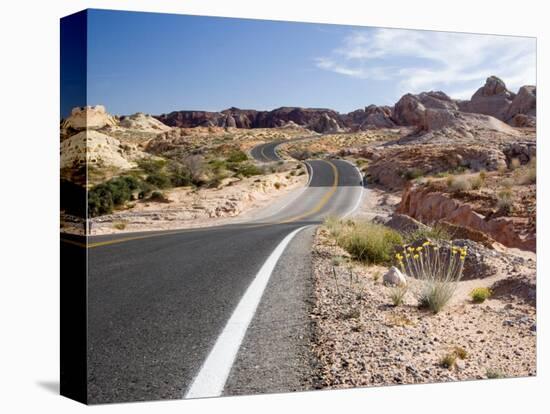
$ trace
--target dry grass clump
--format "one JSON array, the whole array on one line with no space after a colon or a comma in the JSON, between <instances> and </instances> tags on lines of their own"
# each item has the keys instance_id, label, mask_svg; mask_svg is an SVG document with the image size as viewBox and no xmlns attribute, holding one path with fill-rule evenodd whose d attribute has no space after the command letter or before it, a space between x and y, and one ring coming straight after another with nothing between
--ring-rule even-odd
<instances>
[{"instance_id":1,"label":"dry grass clump","mask_svg":"<svg viewBox=\"0 0 550 414\"><path fill-rule=\"evenodd\" d=\"M338 245L344 249L355 259L368 264L383 264L390 263L394 252L397 247L402 244L402 239L399 233L385 226L365 221L355 221L351 220L343 221L333 217L328 217L325 221L325 225L335 239Z\"/></svg>"},{"instance_id":2,"label":"dry grass clump","mask_svg":"<svg viewBox=\"0 0 550 414\"><path fill-rule=\"evenodd\" d=\"M453 177L451 180L451 177L448 177L447 182L448 188L450 192L452 192L467 191L471 189L471 182L467 178L462 176L457 176L459 177Z\"/></svg>"},{"instance_id":3,"label":"dry grass clump","mask_svg":"<svg viewBox=\"0 0 550 414\"><path fill-rule=\"evenodd\" d=\"M488 379L500 379L505 377L504 373L501 370L489 368L486 371L486 375Z\"/></svg>"},{"instance_id":4,"label":"dry grass clump","mask_svg":"<svg viewBox=\"0 0 550 414\"><path fill-rule=\"evenodd\" d=\"M421 246L404 246L402 252L396 254L397 261L403 272L422 281L423 286L418 296L419 307L429 309L434 313L438 313L447 304L454 294L458 282L462 277L464 263L466 256L466 248L462 248L452 245L448 248L443 249L429 241L425 241Z\"/></svg>"},{"instance_id":5,"label":"dry grass clump","mask_svg":"<svg viewBox=\"0 0 550 414\"><path fill-rule=\"evenodd\" d=\"M470 293L470 298L471 296L473 302L476 303L482 303L491 296L492 293L490 289L486 287L480 287L473 289Z\"/></svg>"},{"instance_id":6,"label":"dry grass clump","mask_svg":"<svg viewBox=\"0 0 550 414\"><path fill-rule=\"evenodd\" d=\"M481 188L485 183L485 178L483 178L481 172L480 173L470 179L470 185L473 190L477 190Z\"/></svg>"},{"instance_id":7,"label":"dry grass clump","mask_svg":"<svg viewBox=\"0 0 550 414\"><path fill-rule=\"evenodd\" d=\"M443 368L452 369L456 364L457 359L465 360L468 356L467 352L464 348L456 346L451 352L449 352L442 357L440 361L440 364Z\"/></svg>"},{"instance_id":8,"label":"dry grass clump","mask_svg":"<svg viewBox=\"0 0 550 414\"><path fill-rule=\"evenodd\" d=\"M399 285L391 288L390 289L390 298L394 306L400 306L404 301L404 299L408 289L406 285Z\"/></svg>"},{"instance_id":9,"label":"dry grass clump","mask_svg":"<svg viewBox=\"0 0 550 414\"><path fill-rule=\"evenodd\" d=\"M536 183L536 159L532 158L526 166L519 171L516 177L517 184L527 185Z\"/></svg>"},{"instance_id":10,"label":"dry grass clump","mask_svg":"<svg viewBox=\"0 0 550 414\"><path fill-rule=\"evenodd\" d=\"M521 163L519 159L517 158L513 158L512 160L511 158L510 164L509 166L510 170L515 170L521 167Z\"/></svg>"},{"instance_id":11,"label":"dry grass clump","mask_svg":"<svg viewBox=\"0 0 550 414\"><path fill-rule=\"evenodd\" d=\"M508 215L512 211L513 205L513 194L511 189L507 188L502 190L497 193L497 209L503 213Z\"/></svg>"},{"instance_id":12,"label":"dry grass clump","mask_svg":"<svg viewBox=\"0 0 550 414\"><path fill-rule=\"evenodd\" d=\"M127 223L128 222L120 220L122 221L113 222L113 227L118 230L123 230L127 227Z\"/></svg>"}]
</instances>

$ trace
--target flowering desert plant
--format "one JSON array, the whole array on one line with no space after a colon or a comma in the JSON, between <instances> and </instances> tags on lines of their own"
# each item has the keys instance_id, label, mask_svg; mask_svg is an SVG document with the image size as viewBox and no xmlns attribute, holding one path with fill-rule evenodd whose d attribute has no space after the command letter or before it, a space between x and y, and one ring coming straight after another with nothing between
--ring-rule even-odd
<instances>
[{"instance_id":1,"label":"flowering desert plant","mask_svg":"<svg viewBox=\"0 0 550 414\"><path fill-rule=\"evenodd\" d=\"M428 308L434 313L438 313L452 297L456 289L457 282L461 279L463 271L464 263L467 253L466 247L461 247L452 245L448 248L441 248L430 241L426 241L421 245L416 247L412 246L403 246L403 250L395 255L397 261L403 272L423 282L423 287L418 298L420 306Z\"/></svg>"}]
</instances>

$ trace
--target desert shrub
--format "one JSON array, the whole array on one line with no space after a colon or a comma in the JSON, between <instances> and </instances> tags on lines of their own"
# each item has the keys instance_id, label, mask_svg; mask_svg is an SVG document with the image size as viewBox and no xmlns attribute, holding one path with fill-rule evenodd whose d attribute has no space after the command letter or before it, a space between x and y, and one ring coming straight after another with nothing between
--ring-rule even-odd
<instances>
[{"instance_id":1,"label":"desert shrub","mask_svg":"<svg viewBox=\"0 0 550 414\"><path fill-rule=\"evenodd\" d=\"M282 186L283 185L279 182L275 182L274 185L274 186L278 191Z\"/></svg>"},{"instance_id":2,"label":"desert shrub","mask_svg":"<svg viewBox=\"0 0 550 414\"><path fill-rule=\"evenodd\" d=\"M402 304L403 302L408 289L406 285L401 285L403 286L395 286L391 288L390 289L390 298L394 306L398 306Z\"/></svg>"},{"instance_id":3,"label":"desert shrub","mask_svg":"<svg viewBox=\"0 0 550 414\"><path fill-rule=\"evenodd\" d=\"M160 172L154 172L149 174L146 179L146 182L157 188L163 189L166 188L170 187L172 183L169 175L163 172L158 171Z\"/></svg>"},{"instance_id":4,"label":"desert shrub","mask_svg":"<svg viewBox=\"0 0 550 414\"><path fill-rule=\"evenodd\" d=\"M454 367L456 364L457 359L465 360L468 356L467 352L464 348L460 347L455 347L452 351L446 354L442 357L440 361L440 365L444 368L450 369Z\"/></svg>"},{"instance_id":5,"label":"desert shrub","mask_svg":"<svg viewBox=\"0 0 550 414\"><path fill-rule=\"evenodd\" d=\"M231 152L229 156L227 158L227 162L234 163L239 163L248 160L248 157L246 153L240 150L234 150L236 151Z\"/></svg>"},{"instance_id":6,"label":"desert shrub","mask_svg":"<svg viewBox=\"0 0 550 414\"><path fill-rule=\"evenodd\" d=\"M191 175L189 170L182 165L178 164L171 164L169 171L170 181L172 186L177 187L188 186L193 185Z\"/></svg>"},{"instance_id":7,"label":"desert shrub","mask_svg":"<svg viewBox=\"0 0 550 414\"><path fill-rule=\"evenodd\" d=\"M385 226L364 221L350 221L343 224L341 228L335 227L337 233L336 238L337 243L343 248L350 253L353 258L368 264L378 264L389 263L396 248L402 243L402 239L399 233Z\"/></svg>"},{"instance_id":8,"label":"desert shrub","mask_svg":"<svg viewBox=\"0 0 550 414\"><path fill-rule=\"evenodd\" d=\"M443 356L440 361L440 365L444 368L450 369L454 367L456 363L457 358L456 353L452 352Z\"/></svg>"},{"instance_id":9,"label":"desert shrub","mask_svg":"<svg viewBox=\"0 0 550 414\"><path fill-rule=\"evenodd\" d=\"M422 177L424 173L423 172L421 169L415 168L414 168L407 170L404 174L404 178L408 179L406 180L411 180L416 179Z\"/></svg>"},{"instance_id":10,"label":"desert shrub","mask_svg":"<svg viewBox=\"0 0 550 414\"><path fill-rule=\"evenodd\" d=\"M395 255L399 266L403 272L422 281L423 285L418 296L418 302L420 307L429 309L434 313L438 313L447 304L454 294L458 282L462 277L463 268L466 255L466 248L461 248L451 245L450 247L442 249L437 245L429 241L425 241L421 246L404 246L401 252Z\"/></svg>"},{"instance_id":11,"label":"desert shrub","mask_svg":"<svg viewBox=\"0 0 550 414\"><path fill-rule=\"evenodd\" d=\"M166 164L166 160L148 159L142 159L137 161L138 166L141 170L147 174L151 174L159 172L164 168Z\"/></svg>"},{"instance_id":12,"label":"desert shrub","mask_svg":"<svg viewBox=\"0 0 550 414\"><path fill-rule=\"evenodd\" d=\"M535 158L532 158L522 171L518 175L517 180L519 184L527 185L536 183L536 162Z\"/></svg>"},{"instance_id":13,"label":"desert shrub","mask_svg":"<svg viewBox=\"0 0 550 414\"><path fill-rule=\"evenodd\" d=\"M162 202L167 202L169 201L162 192L158 191L153 191L150 196L149 199L153 201Z\"/></svg>"},{"instance_id":14,"label":"desert shrub","mask_svg":"<svg viewBox=\"0 0 550 414\"><path fill-rule=\"evenodd\" d=\"M118 230L124 230L126 228L127 224L127 222L123 221L116 221L118 222L113 222L113 227Z\"/></svg>"},{"instance_id":15,"label":"desert shrub","mask_svg":"<svg viewBox=\"0 0 550 414\"><path fill-rule=\"evenodd\" d=\"M465 177L461 176L454 178L449 186L449 190L452 192L467 191L471 189L471 185L469 180Z\"/></svg>"},{"instance_id":16,"label":"desert shrub","mask_svg":"<svg viewBox=\"0 0 550 414\"><path fill-rule=\"evenodd\" d=\"M111 213L115 207L122 205L132 199L134 191L139 190L141 186L141 182L138 178L131 176L121 176L110 180L94 187L88 192L88 216L93 217L100 215Z\"/></svg>"},{"instance_id":17,"label":"desert shrub","mask_svg":"<svg viewBox=\"0 0 550 414\"><path fill-rule=\"evenodd\" d=\"M470 293L470 298L471 296L473 302L476 303L481 303L483 302L490 297L492 292L489 288L485 287L480 287L473 289Z\"/></svg>"},{"instance_id":18,"label":"desert shrub","mask_svg":"<svg viewBox=\"0 0 550 414\"><path fill-rule=\"evenodd\" d=\"M486 180L487 176L487 172L485 170L481 170L479 173L479 178L484 181Z\"/></svg>"},{"instance_id":19,"label":"desert shrub","mask_svg":"<svg viewBox=\"0 0 550 414\"><path fill-rule=\"evenodd\" d=\"M497 379L504 378L505 376L503 372L501 370L489 368L489 369L486 370L486 375L488 379Z\"/></svg>"},{"instance_id":20,"label":"desert shrub","mask_svg":"<svg viewBox=\"0 0 550 414\"><path fill-rule=\"evenodd\" d=\"M517 158L513 158L510 160L510 164L509 167L511 170L515 170L519 168L521 165L521 163L519 159Z\"/></svg>"},{"instance_id":21,"label":"desert shrub","mask_svg":"<svg viewBox=\"0 0 550 414\"><path fill-rule=\"evenodd\" d=\"M259 175L263 174L263 170L251 163L239 163L241 164L231 166L231 168L237 176L248 177Z\"/></svg>"},{"instance_id":22,"label":"desert shrub","mask_svg":"<svg viewBox=\"0 0 550 414\"><path fill-rule=\"evenodd\" d=\"M481 188L484 184L484 177L483 179L480 172L477 176L471 178L470 181L470 187L475 190L477 190Z\"/></svg>"},{"instance_id":23,"label":"desert shrub","mask_svg":"<svg viewBox=\"0 0 550 414\"><path fill-rule=\"evenodd\" d=\"M198 155L191 155L183 159L182 163L184 167L188 170L193 184L199 186L204 184L203 177L205 168L205 164L203 156L196 154Z\"/></svg>"},{"instance_id":24,"label":"desert shrub","mask_svg":"<svg viewBox=\"0 0 550 414\"><path fill-rule=\"evenodd\" d=\"M513 195L511 190L509 189L504 189L506 190L501 190L497 195L497 209L503 213L506 214L510 213L513 207L513 198L512 200Z\"/></svg>"}]
</instances>

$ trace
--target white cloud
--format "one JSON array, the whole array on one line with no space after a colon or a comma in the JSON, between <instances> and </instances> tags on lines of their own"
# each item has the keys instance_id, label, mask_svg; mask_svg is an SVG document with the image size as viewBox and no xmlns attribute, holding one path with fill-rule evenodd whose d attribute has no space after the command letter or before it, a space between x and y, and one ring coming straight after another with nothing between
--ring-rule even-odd
<instances>
[{"instance_id":1,"label":"white cloud","mask_svg":"<svg viewBox=\"0 0 550 414\"><path fill-rule=\"evenodd\" d=\"M342 45L325 56L316 59L317 68L356 78L368 80L392 80L395 84L395 93L411 92L416 93L427 90L443 90L452 96L458 98L468 98L491 74L502 78L510 89L515 90L525 84L534 84L536 75L536 44L534 38L437 32L393 29L375 29L353 32L343 40Z\"/></svg>"}]
</instances>

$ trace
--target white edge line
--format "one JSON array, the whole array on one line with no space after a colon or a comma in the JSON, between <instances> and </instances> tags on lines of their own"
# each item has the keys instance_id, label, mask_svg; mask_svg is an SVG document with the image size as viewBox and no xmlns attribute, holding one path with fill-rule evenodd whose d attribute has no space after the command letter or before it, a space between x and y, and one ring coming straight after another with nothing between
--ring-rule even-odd
<instances>
[{"instance_id":1,"label":"white edge line","mask_svg":"<svg viewBox=\"0 0 550 414\"><path fill-rule=\"evenodd\" d=\"M363 183L364 183L363 178L363 176L360 171L356 165L344 159L340 160L349 164L354 167L358 174L360 179L361 179L360 195L357 200L357 201L350 211L349 211L341 217L345 218L354 213L360 206L364 196L365 191Z\"/></svg>"},{"instance_id":2,"label":"white edge line","mask_svg":"<svg viewBox=\"0 0 550 414\"><path fill-rule=\"evenodd\" d=\"M223 391L225 384L249 325L253 318L272 273L279 259L287 246L296 235L300 231L309 226L304 226L295 230L286 236L273 251L263 265L247 289L218 338L195 378L185 394L185 398L199 398L220 396Z\"/></svg>"}]
</instances>

